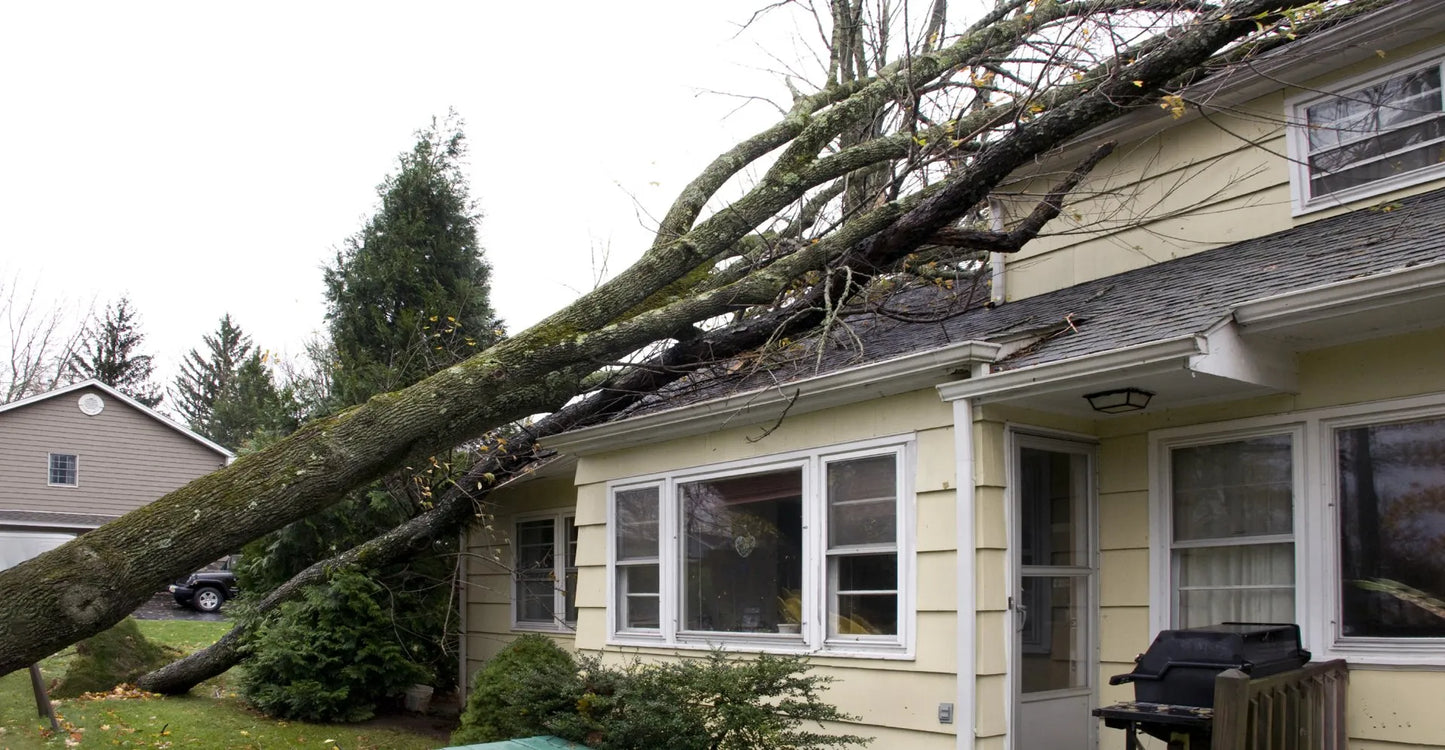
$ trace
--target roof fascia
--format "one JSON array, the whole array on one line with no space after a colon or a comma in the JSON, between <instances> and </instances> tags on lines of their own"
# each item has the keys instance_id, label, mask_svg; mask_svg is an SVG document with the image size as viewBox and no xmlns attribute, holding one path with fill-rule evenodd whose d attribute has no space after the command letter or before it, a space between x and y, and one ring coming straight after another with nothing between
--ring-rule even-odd
<instances>
[{"instance_id":1,"label":"roof fascia","mask_svg":"<svg viewBox=\"0 0 1445 750\"><path fill-rule=\"evenodd\" d=\"M785 387L772 387L571 431L541 441L545 446L567 454L580 456L650 444L725 428L741 419L776 417L783 412L803 413L934 385L949 371L994 362L1005 348L1002 344L978 341L968 341L893 359L854 367L787 383Z\"/></svg>"},{"instance_id":2,"label":"roof fascia","mask_svg":"<svg viewBox=\"0 0 1445 750\"><path fill-rule=\"evenodd\" d=\"M166 416L148 407L101 381L92 378L0 406L0 413L16 409L70 393L89 387L93 387L122 402L138 410L168 427L220 454L228 460L236 458L233 452L177 423Z\"/></svg>"},{"instance_id":3,"label":"roof fascia","mask_svg":"<svg viewBox=\"0 0 1445 750\"><path fill-rule=\"evenodd\" d=\"M984 402L1006 398L1024 391L1042 393L1073 388L1093 380L1107 380L1121 372L1158 372L1188 368L1193 357L1208 353L1208 342L1201 334L1169 339L996 373L938 386L939 395L946 401L971 398Z\"/></svg>"},{"instance_id":4,"label":"roof fascia","mask_svg":"<svg viewBox=\"0 0 1445 750\"><path fill-rule=\"evenodd\" d=\"M1445 260L1285 293L1246 302L1233 308L1233 319L1249 333L1263 333L1300 324L1325 321L1375 310L1437 299L1445 295Z\"/></svg>"}]
</instances>

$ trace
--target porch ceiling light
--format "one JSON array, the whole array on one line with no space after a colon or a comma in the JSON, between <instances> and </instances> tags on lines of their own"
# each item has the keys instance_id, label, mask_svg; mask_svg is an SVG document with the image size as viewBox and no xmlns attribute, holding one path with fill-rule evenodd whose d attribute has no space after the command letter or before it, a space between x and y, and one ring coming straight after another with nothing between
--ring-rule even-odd
<instances>
[{"instance_id":1,"label":"porch ceiling light","mask_svg":"<svg viewBox=\"0 0 1445 750\"><path fill-rule=\"evenodd\" d=\"M1108 414L1117 414L1141 410L1147 407L1154 393L1131 387L1127 388L1087 394L1084 397L1095 411Z\"/></svg>"}]
</instances>

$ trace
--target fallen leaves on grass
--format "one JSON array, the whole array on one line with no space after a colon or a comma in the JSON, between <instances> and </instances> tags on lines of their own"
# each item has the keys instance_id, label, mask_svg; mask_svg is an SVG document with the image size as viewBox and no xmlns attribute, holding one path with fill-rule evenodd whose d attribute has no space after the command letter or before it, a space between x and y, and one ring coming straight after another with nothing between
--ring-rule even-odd
<instances>
[{"instance_id":1,"label":"fallen leaves on grass","mask_svg":"<svg viewBox=\"0 0 1445 750\"><path fill-rule=\"evenodd\" d=\"M121 684L108 691L83 693L77 700L97 701L102 700L148 700L161 697L160 694L143 691L130 684Z\"/></svg>"}]
</instances>

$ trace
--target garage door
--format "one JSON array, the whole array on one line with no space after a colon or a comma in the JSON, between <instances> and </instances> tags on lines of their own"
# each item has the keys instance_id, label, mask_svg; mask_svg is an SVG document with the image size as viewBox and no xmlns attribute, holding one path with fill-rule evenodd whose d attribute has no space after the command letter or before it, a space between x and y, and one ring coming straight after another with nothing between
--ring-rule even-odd
<instances>
[{"instance_id":1,"label":"garage door","mask_svg":"<svg viewBox=\"0 0 1445 750\"><path fill-rule=\"evenodd\" d=\"M73 534L38 532L0 531L0 570L6 569L59 546L74 538Z\"/></svg>"}]
</instances>

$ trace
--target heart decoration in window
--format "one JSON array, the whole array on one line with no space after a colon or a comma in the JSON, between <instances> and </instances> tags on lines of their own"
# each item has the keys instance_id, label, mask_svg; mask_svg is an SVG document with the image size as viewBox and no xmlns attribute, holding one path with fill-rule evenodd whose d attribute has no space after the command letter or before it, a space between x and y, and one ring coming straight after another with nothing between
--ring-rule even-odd
<instances>
[{"instance_id":1,"label":"heart decoration in window","mask_svg":"<svg viewBox=\"0 0 1445 750\"><path fill-rule=\"evenodd\" d=\"M747 558L757 547L758 543L756 537L752 535L736 535L733 541L734 548L738 555L743 558Z\"/></svg>"}]
</instances>

